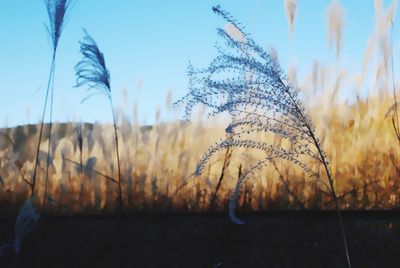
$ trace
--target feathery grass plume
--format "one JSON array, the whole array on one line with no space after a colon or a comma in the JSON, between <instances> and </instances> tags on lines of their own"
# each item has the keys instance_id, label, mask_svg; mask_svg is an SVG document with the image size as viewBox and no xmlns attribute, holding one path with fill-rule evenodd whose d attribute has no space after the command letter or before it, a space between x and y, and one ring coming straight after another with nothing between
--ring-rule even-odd
<instances>
[{"instance_id":1,"label":"feathery grass plume","mask_svg":"<svg viewBox=\"0 0 400 268\"><path fill-rule=\"evenodd\" d=\"M27 199L22 207L16 220L15 227L15 238L14 242L16 251L18 253L20 252L20 248L22 244L23 239L25 235L31 232L37 227L38 223L38 221L40 217L33 205L33 200L31 199Z\"/></svg>"},{"instance_id":2,"label":"feathery grass plume","mask_svg":"<svg viewBox=\"0 0 400 268\"><path fill-rule=\"evenodd\" d=\"M69 0L45 0L45 3L47 10L49 18L49 24L47 27L48 32L52 40L53 47L51 64L45 97L41 122L41 127L40 127L38 144L36 152L36 158L32 181L32 188L31 197L33 197L35 189L36 181L36 173L39 162L39 155L41 139L42 139L44 121L46 113L49 95L50 92L50 104L49 129L48 138L49 140L47 153L48 153L46 169L46 176L45 189L44 202L45 204L47 186L48 178L48 173L50 157L51 136L52 122L53 105L54 93L54 84L55 62L56 54L59 41L64 25L65 17L70 5L71 1Z\"/></svg>"},{"instance_id":3,"label":"feathery grass plume","mask_svg":"<svg viewBox=\"0 0 400 268\"><path fill-rule=\"evenodd\" d=\"M336 54L337 58L340 56L342 41L343 30L346 13L345 9L338 0L332 0L332 1L327 10L327 22L328 34L329 44L331 48L334 43L336 50Z\"/></svg>"},{"instance_id":4,"label":"feathery grass plume","mask_svg":"<svg viewBox=\"0 0 400 268\"><path fill-rule=\"evenodd\" d=\"M231 115L231 120L226 129L228 137L217 142L206 152L198 163L195 171L195 175L201 175L208 162L213 155L228 148L244 148L258 150L265 152L266 156L242 173L237 182L229 203L229 214L233 222L240 224L244 223L235 216L236 203L245 180L256 171L275 159L281 159L289 161L300 167L312 177L319 179L319 175L305 164L305 159L310 158L323 165L328 183L321 181L328 189L334 198L348 264L350 267L350 261L342 217L327 157L316 134L313 124L300 99L299 93L290 82L276 59L255 43L251 37L245 33L239 23L235 21L229 13L216 6L213 11L235 26L243 36L246 42L232 38L223 29L218 29L218 33L226 43L225 49L217 45L219 54L207 68L195 70L191 65L189 69L189 76L190 82L189 93L177 103L185 103L185 116L188 120L195 106L200 105L207 107L210 117L226 112ZM265 134L267 133L278 136L285 140L291 146L273 145L251 139L253 134ZM251 69L251 76L247 75Z\"/></svg>"},{"instance_id":5,"label":"feathery grass plume","mask_svg":"<svg viewBox=\"0 0 400 268\"><path fill-rule=\"evenodd\" d=\"M284 3L285 12L289 25L289 31L292 36L294 29L294 22L296 14L297 6L297 0L285 0Z\"/></svg>"},{"instance_id":6,"label":"feathery grass plume","mask_svg":"<svg viewBox=\"0 0 400 268\"><path fill-rule=\"evenodd\" d=\"M80 87L86 85L88 86L88 91L93 90L97 91L84 98L82 102L86 101L89 98L95 94L103 94L111 100L110 75L105 63L104 55L99 49L96 43L93 38L89 35L85 29L83 29L84 33L83 41L80 42L80 51L84 57L75 67L77 79L76 80L76 87Z\"/></svg>"},{"instance_id":7,"label":"feathery grass plume","mask_svg":"<svg viewBox=\"0 0 400 268\"><path fill-rule=\"evenodd\" d=\"M118 138L116 117L112 100L110 82L110 74L106 66L103 53L101 52L93 38L89 35L85 29L83 29L84 33L83 41L80 42L80 50L84 58L75 66L76 74L76 87L88 86L88 91L96 91L85 98L84 98L82 102L86 101L89 98L94 95L101 94L105 95L108 99L110 104L113 120L115 144L116 148L117 165L118 173L118 190L119 192L118 199L121 210L123 206L121 179L120 160L118 142Z\"/></svg>"},{"instance_id":8,"label":"feathery grass plume","mask_svg":"<svg viewBox=\"0 0 400 268\"><path fill-rule=\"evenodd\" d=\"M8 248L12 248L19 255L21 248L23 240L26 235L34 230L38 226L38 221L40 217L33 205L32 199L27 199L21 208L16 220L14 230L14 242L4 245L0 247L0 257L5 255L4 251Z\"/></svg>"},{"instance_id":9,"label":"feathery grass plume","mask_svg":"<svg viewBox=\"0 0 400 268\"><path fill-rule=\"evenodd\" d=\"M47 27L50 36L52 40L53 45L53 49L56 50L57 48L60 37L63 30L66 15L70 5L71 5L71 0L45 0L45 3L47 10L49 18L49 24Z\"/></svg>"}]
</instances>

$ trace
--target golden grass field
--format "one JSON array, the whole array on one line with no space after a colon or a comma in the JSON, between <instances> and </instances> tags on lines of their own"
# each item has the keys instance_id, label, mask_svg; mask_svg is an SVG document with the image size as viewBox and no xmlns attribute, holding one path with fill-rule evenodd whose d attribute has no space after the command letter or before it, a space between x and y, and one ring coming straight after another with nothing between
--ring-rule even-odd
<instances>
[{"instance_id":1,"label":"golden grass field","mask_svg":"<svg viewBox=\"0 0 400 268\"><path fill-rule=\"evenodd\" d=\"M385 10L381 1L375 1L376 16L375 27L366 45L360 68L347 70L340 60L341 36L344 26L340 16L327 16L329 42L336 47L336 62L330 64L315 61L309 75L296 78L296 69L291 64L287 75L299 89L302 100L314 123L323 148L327 154L342 209L391 209L400 207L400 144L394 128L398 123L394 92L398 92L396 77L396 68L398 61L391 45L391 25L395 8L393 3ZM209 146L225 136L224 119L208 119L200 112L191 123L184 124L179 119L163 122L158 111L153 127L140 126L137 114L139 107L135 105L119 109L118 124L121 162L123 207L128 211L201 211L210 209L221 210L226 209L240 170L244 171L257 160L265 156L262 152L234 149L228 153L221 152L212 158L202 175L198 177L192 176L196 165ZM91 213L103 211L113 211L117 205L117 184L111 180L117 177L115 154L114 134L112 125L82 124L82 149L78 145L77 129L80 123L70 122L53 126L50 174L48 194L51 199L44 208L44 192L47 139L43 138L41 144L40 165L36 190L36 203L40 208L57 213ZM310 179L298 168L289 162L281 161L272 162L249 177L239 200L239 209L265 210L270 209L334 208L321 164L308 160L307 165L321 176L317 179ZM0 202L5 211L14 211L30 194L29 184L33 173L39 125L28 125L2 129L0 140ZM273 134L252 137L252 139L290 148L290 144ZM293 32L293 13L288 6L286 11ZM171 95L166 100L169 113L177 115L171 108ZM221 179L221 185L216 195L215 204L210 203ZM227 168L222 170L225 161ZM80 169L81 160L84 167Z\"/></svg>"},{"instance_id":2,"label":"golden grass field","mask_svg":"<svg viewBox=\"0 0 400 268\"><path fill-rule=\"evenodd\" d=\"M133 120L129 120L127 116L121 115L119 124L123 196L125 209L135 211L201 211L210 209L210 201L222 172L225 152L220 153L211 159L203 175L197 177L191 176L197 163L206 149L225 134L222 120L184 124L180 121L164 123L159 122L152 127L142 127ZM346 194L340 201L342 208L357 209L390 209L399 207L400 190L400 163L399 144L392 125L393 99L373 97L350 105L334 102L326 109L317 106L309 109L331 164L331 169L339 196ZM113 178L116 174L112 126L96 124L82 124L82 154L83 172L80 172L80 152L76 130L78 123L55 124L53 132L52 163L50 168L49 197L54 201L47 204L46 209L58 213L71 213L111 211L116 207L117 184L101 175L95 174L93 170ZM269 164L249 178L244 188L239 207L256 210L271 209L333 208L329 191L322 182L309 178L298 168L289 162L281 161ZM0 140L0 162L2 182L0 188L1 206L12 210L30 195L30 188L24 180L30 180L33 172L35 148L38 137L38 126L26 125L2 131L12 139L13 144L3 136ZM233 150L217 196L216 209L226 208L238 176L239 166L244 170L262 156L259 151L243 150ZM46 154L43 150L41 155L36 203L42 204L46 161ZM253 138L276 144L282 141L272 135ZM321 172L321 181L326 180L319 163L308 162L309 167ZM47 148L47 140L43 140L41 148Z\"/></svg>"}]
</instances>

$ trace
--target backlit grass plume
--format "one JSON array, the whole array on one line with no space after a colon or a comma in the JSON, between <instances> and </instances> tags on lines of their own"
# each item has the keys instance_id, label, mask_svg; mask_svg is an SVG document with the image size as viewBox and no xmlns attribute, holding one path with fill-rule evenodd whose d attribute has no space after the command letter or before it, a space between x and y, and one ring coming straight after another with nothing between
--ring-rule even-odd
<instances>
[{"instance_id":1,"label":"backlit grass plume","mask_svg":"<svg viewBox=\"0 0 400 268\"><path fill-rule=\"evenodd\" d=\"M316 134L315 128L300 99L299 93L291 84L275 58L261 47L257 45L236 20L227 12L216 6L213 11L225 19L229 27L218 29L218 33L225 43L225 46L217 46L219 54L207 68L197 70L190 66L188 75L190 80L189 92L180 102L185 103L185 117L189 118L195 106L200 104L208 109L210 116L228 112L231 117L230 122L226 128L227 138L222 140L211 146L198 163L195 174L200 175L212 156L219 152L228 148L242 148L258 150L265 152L266 156L242 173L238 179L236 186L229 203L229 213L232 220L239 224L244 223L235 216L235 209L240 190L246 179L258 169L275 159L282 159L287 160L301 167L305 172L319 180L319 175L305 164L308 157L324 166L327 183L321 180L331 193L335 202L348 263L350 267L350 261L344 228L333 180L326 155ZM267 144L254 139L255 134L265 134L270 133L283 139L288 146Z\"/></svg>"},{"instance_id":2,"label":"backlit grass plume","mask_svg":"<svg viewBox=\"0 0 400 268\"><path fill-rule=\"evenodd\" d=\"M118 188L119 192L118 199L121 210L123 207L122 194L121 179L120 162L118 142L118 137L116 121L116 116L114 110L111 93L110 80L110 74L106 66L103 53L101 52L93 38L84 29L84 36L83 41L80 42L80 51L84 58L75 66L76 76L76 87L87 86L90 93L83 101L84 101L94 95L101 94L105 95L109 101L113 118L114 133L117 159L118 179Z\"/></svg>"},{"instance_id":3,"label":"backlit grass plume","mask_svg":"<svg viewBox=\"0 0 400 268\"><path fill-rule=\"evenodd\" d=\"M21 208L16 220L14 228L15 235L14 242L4 245L0 246L0 257L6 256L5 251L9 249L15 250L16 254L20 254L20 252L23 240L26 235L31 232L37 227L38 223L40 217L33 205L32 199L27 199Z\"/></svg>"},{"instance_id":4,"label":"backlit grass plume","mask_svg":"<svg viewBox=\"0 0 400 268\"><path fill-rule=\"evenodd\" d=\"M47 10L49 18L49 25L47 26L53 45L53 49L56 50L58 45L59 40L64 27L66 14L71 4L71 0L45 0L45 3Z\"/></svg>"},{"instance_id":5,"label":"backlit grass plume","mask_svg":"<svg viewBox=\"0 0 400 268\"><path fill-rule=\"evenodd\" d=\"M35 190L36 183L37 169L39 162L39 155L41 139L42 139L44 121L46 113L48 103L49 93L50 95L50 107L49 122L48 143L47 154L46 173L45 186L44 203L46 202L47 190L48 176L50 157L51 135L52 125L52 121L54 89L55 62L58 44L64 27L66 13L68 12L71 2L70 0L44 0L45 4L49 18L49 23L47 27L49 35L52 41L52 57L50 71L46 90L45 99L40 127L38 144L36 152L36 156L35 165L33 176L31 184L31 196L33 197Z\"/></svg>"}]
</instances>

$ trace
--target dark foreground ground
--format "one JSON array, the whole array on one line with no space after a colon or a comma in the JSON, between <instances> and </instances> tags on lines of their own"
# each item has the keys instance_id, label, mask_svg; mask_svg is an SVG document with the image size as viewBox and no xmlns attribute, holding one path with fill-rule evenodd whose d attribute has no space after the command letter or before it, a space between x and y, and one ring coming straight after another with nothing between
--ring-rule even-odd
<instances>
[{"instance_id":1,"label":"dark foreground ground","mask_svg":"<svg viewBox=\"0 0 400 268\"><path fill-rule=\"evenodd\" d=\"M246 214L241 216L247 223L242 226L233 225L227 218L227 213L199 214L155 214L120 216L78 216L42 218L37 229L26 238L23 245L21 255L0 260L0 267L188 267L345 267L343 245L334 212L271 212ZM344 212L345 227L347 231L353 267L400 267L400 214L396 212ZM0 243L12 241L14 219L2 219L0 223Z\"/></svg>"}]
</instances>

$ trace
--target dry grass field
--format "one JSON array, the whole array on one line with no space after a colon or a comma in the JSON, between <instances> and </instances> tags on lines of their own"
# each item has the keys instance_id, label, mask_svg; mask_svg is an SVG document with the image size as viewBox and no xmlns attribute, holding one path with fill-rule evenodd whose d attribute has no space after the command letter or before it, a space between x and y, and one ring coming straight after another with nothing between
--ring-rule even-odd
<instances>
[{"instance_id":1,"label":"dry grass field","mask_svg":"<svg viewBox=\"0 0 400 268\"><path fill-rule=\"evenodd\" d=\"M223 177L213 209L221 210L225 208L238 176L239 167L244 170L263 153L243 149L233 150L227 168L223 172L222 168L226 156L224 151L211 159L204 174L198 177L192 175L197 163L206 149L225 134L221 120L208 123L159 122L151 127L144 127L122 115L119 123L124 211L207 211L222 173ZM322 139L322 144L331 162L331 167L340 200L342 209L391 209L399 207L400 190L400 155L399 144L392 126L393 100L390 96L383 99L372 97L367 100L360 100L354 104L332 103L327 107L323 105L309 108ZM62 123L54 126L51 167L48 193L51 200L44 210L58 214L110 212L116 207L117 185L111 179L116 176L112 126L93 124ZM319 208L324 209L332 208L333 204L328 189L318 180L308 178L303 172L288 161L276 161L259 171L247 181L240 202L241 206L251 210ZM24 180L29 181L33 173L35 147L38 137L38 126L28 125L2 130L11 140L0 136L0 192L1 206L4 212L14 213L30 193L30 188ZM43 190L46 153L41 151L36 204L40 207L43 202ZM254 138L274 144L282 143L281 139L267 135ZM308 162L309 166L322 172L320 163ZM83 144L80 149L77 132L81 128ZM41 147L46 148L47 139L43 139ZM83 170L79 169L82 158Z\"/></svg>"}]
</instances>

